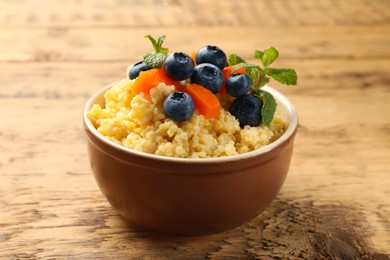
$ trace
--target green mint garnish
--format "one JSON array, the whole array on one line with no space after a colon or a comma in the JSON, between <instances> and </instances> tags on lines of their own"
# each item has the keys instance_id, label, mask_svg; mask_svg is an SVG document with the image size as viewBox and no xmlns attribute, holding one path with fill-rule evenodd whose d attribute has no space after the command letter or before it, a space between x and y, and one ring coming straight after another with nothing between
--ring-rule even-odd
<instances>
[{"instance_id":1,"label":"green mint garnish","mask_svg":"<svg viewBox=\"0 0 390 260\"><path fill-rule=\"evenodd\" d=\"M268 75L270 76L277 81L283 84L290 85L296 85L297 83L297 75L295 70L288 68L272 68L268 69Z\"/></svg>"},{"instance_id":2,"label":"green mint garnish","mask_svg":"<svg viewBox=\"0 0 390 260\"><path fill-rule=\"evenodd\" d=\"M154 53L148 53L144 55L144 61L149 67L154 68L161 68L162 65L169 51L168 48L161 47L166 37L165 35L160 36L157 40L152 37L153 36L147 35L144 37L147 38L151 41L154 49Z\"/></svg>"},{"instance_id":3,"label":"green mint garnish","mask_svg":"<svg viewBox=\"0 0 390 260\"><path fill-rule=\"evenodd\" d=\"M268 92L264 91L261 90L259 97L263 101L262 112L262 121L265 126L269 126L273 120L277 105L276 101L272 95Z\"/></svg>"},{"instance_id":4,"label":"green mint garnish","mask_svg":"<svg viewBox=\"0 0 390 260\"><path fill-rule=\"evenodd\" d=\"M149 67L154 68L161 68L164 61L167 55L163 53L148 53L144 55L144 61Z\"/></svg>"},{"instance_id":5,"label":"green mint garnish","mask_svg":"<svg viewBox=\"0 0 390 260\"><path fill-rule=\"evenodd\" d=\"M263 51L257 50L256 49L254 55L256 59L260 59L264 67L266 68L276 60L279 54L277 50L273 47L271 47Z\"/></svg>"},{"instance_id":6,"label":"green mint garnish","mask_svg":"<svg viewBox=\"0 0 390 260\"><path fill-rule=\"evenodd\" d=\"M269 68L270 65L278 58L279 54L275 47L271 47L263 51L255 50L254 54L254 58L261 61L262 66L247 63L236 54L230 54L228 61L229 66L236 65L231 71L231 75L240 68L245 68L247 75L251 78L252 86L251 92L263 101L262 114L262 122L265 126L269 126L273 119L276 109L277 104L273 96L267 92L260 89L269 82L271 78L285 85L297 85L297 74L295 70L290 68Z\"/></svg>"},{"instance_id":7,"label":"green mint garnish","mask_svg":"<svg viewBox=\"0 0 390 260\"><path fill-rule=\"evenodd\" d=\"M148 35L146 35L145 38L148 38L152 43L154 49L154 53L163 53L168 54L169 51L168 48L163 48L162 45L166 37L165 35L160 36L156 41L152 36Z\"/></svg>"},{"instance_id":8,"label":"green mint garnish","mask_svg":"<svg viewBox=\"0 0 390 260\"><path fill-rule=\"evenodd\" d=\"M243 59L239 56L235 54L230 54L232 55L229 55L228 59L227 63L228 61L228 66L231 66L236 65L240 63L245 63L245 60Z\"/></svg>"}]
</instances>

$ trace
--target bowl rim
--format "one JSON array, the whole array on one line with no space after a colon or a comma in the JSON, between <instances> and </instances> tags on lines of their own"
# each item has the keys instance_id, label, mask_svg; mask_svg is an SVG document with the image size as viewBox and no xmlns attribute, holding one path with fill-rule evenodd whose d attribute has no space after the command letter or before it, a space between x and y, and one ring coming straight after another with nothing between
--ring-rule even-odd
<instances>
[{"instance_id":1,"label":"bowl rim","mask_svg":"<svg viewBox=\"0 0 390 260\"><path fill-rule=\"evenodd\" d=\"M87 113L101 96L114 84L120 82L120 80L100 89L96 92L88 99L83 111L84 130L89 132L100 141L113 148L126 154L138 156L148 159L156 160L164 162L184 163L192 163L196 162L201 164L218 163L237 161L254 157L270 152L289 140L296 132L298 125L298 116L295 108L288 98L278 91L268 85L263 86L262 89L272 94L278 103L282 103L285 107L289 116L288 126L285 132L276 140L272 143L255 150L235 155L207 158L189 158L171 157L153 154L135 150L126 147L118 143L116 143L108 139L99 133L87 116Z\"/></svg>"}]
</instances>

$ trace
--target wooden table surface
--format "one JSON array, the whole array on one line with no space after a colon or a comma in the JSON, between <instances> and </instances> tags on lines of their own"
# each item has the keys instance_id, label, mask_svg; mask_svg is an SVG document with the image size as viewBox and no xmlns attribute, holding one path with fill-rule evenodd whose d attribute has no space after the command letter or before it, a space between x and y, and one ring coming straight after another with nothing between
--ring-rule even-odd
<instances>
[{"instance_id":1,"label":"wooden table surface","mask_svg":"<svg viewBox=\"0 0 390 260\"><path fill-rule=\"evenodd\" d=\"M46 0L0 0L0 259L333 259L389 259L390 247L390 1L386 0L255 0L216 1L198 0L97 1L87 0L52 1ZM167 36L166 45L172 50L191 52L206 44L216 44L228 53L237 52L250 62L253 50L275 46L281 55L275 66L296 68L299 77L298 86L288 87L275 83L271 84L290 98L298 110L300 122L291 169L281 192L265 212L247 224L228 232L202 237L174 237L156 233L128 224L111 207L98 189L90 169L82 123L82 109L88 97L104 86L124 77L127 65L138 61L144 53L151 51L151 45L142 37L147 34Z\"/></svg>"}]
</instances>

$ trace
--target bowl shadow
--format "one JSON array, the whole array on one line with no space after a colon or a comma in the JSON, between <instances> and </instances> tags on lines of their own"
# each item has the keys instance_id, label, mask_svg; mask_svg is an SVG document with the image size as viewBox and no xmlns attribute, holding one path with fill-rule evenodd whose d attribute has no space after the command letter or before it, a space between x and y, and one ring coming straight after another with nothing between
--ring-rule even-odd
<instances>
[{"instance_id":1,"label":"bowl shadow","mask_svg":"<svg viewBox=\"0 0 390 260\"><path fill-rule=\"evenodd\" d=\"M111 214L110 220L106 220L105 228L109 229L113 227L117 230L111 239L115 238L127 251L121 252L124 254L137 248L136 257L152 259L180 259L184 257L188 259L218 259L223 258L244 259L273 259L283 257L295 257L299 259L314 259L318 258L343 259L358 259L369 257L376 259L389 259L387 255L375 252L369 238L372 233L358 205L345 205L335 202L316 203L309 198L294 199L278 196L264 212L246 224L231 230L211 235L195 236L176 236L149 231L141 227L129 223L118 214Z\"/></svg>"}]
</instances>

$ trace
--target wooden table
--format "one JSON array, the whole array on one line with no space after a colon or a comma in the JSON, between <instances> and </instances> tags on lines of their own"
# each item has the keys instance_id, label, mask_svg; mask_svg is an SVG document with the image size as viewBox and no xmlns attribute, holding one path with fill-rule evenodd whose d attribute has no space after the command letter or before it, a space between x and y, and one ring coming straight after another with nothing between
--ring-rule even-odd
<instances>
[{"instance_id":1,"label":"wooden table","mask_svg":"<svg viewBox=\"0 0 390 260\"><path fill-rule=\"evenodd\" d=\"M24 0L14 1L0 0L0 259L266 259L389 259L390 249L390 2L386 0L294 0L242 0L230 1L184 0L112 1L74 0L64 1ZM292 165L286 182L277 198L265 212L247 224L228 232L202 237L174 237L153 233L125 222L110 206L97 187L90 170L81 119L83 107L89 96L100 88L125 76L126 66L139 60L144 53L151 51L151 45L142 37L147 34L167 36L166 45L172 50L191 52L206 44L218 45L228 53L236 52L253 63L252 50L274 46L281 52L276 67L295 67L299 76L298 87L289 87L271 83L290 98L298 110L300 122Z\"/></svg>"}]
</instances>

